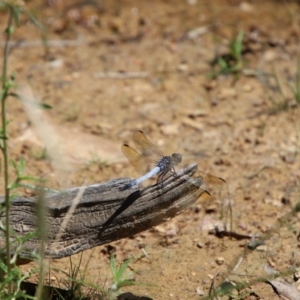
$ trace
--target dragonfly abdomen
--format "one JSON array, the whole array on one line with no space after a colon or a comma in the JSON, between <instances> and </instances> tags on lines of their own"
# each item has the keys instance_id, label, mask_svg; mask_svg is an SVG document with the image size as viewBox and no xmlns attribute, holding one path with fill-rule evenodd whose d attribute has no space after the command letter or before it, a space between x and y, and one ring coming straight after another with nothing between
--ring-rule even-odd
<instances>
[{"instance_id":1,"label":"dragonfly abdomen","mask_svg":"<svg viewBox=\"0 0 300 300\"><path fill-rule=\"evenodd\" d=\"M149 172L143 176L137 179L132 181L132 182L126 185L123 189L124 190L128 189L134 186L139 184L144 181L157 174L161 171L159 167L160 166L157 166L154 168Z\"/></svg>"}]
</instances>

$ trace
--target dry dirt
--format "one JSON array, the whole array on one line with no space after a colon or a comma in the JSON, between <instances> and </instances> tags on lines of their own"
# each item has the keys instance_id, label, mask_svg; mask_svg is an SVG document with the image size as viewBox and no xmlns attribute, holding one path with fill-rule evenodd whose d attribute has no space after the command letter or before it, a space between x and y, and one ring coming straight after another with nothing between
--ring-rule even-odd
<instances>
[{"instance_id":1,"label":"dry dirt","mask_svg":"<svg viewBox=\"0 0 300 300\"><path fill-rule=\"evenodd\" d=\"M83 272L87 263L85 281L106 287L111 281L107 251L113 246L118 264L128 257L134 257L130 265L137 283L144 283L123 290L154 299L200 299L201 290L207 296L214 277L216 287L225 277L238 282L255 280L258 276L266 277L265 265L282 272L299 265L299 214L290 217L278 226L278 219L291 211L299 197L299 107L290 88L296 85L297 64L299 60L300 8L296 1L172 1L122 1L81 1L28 1L27 7L47 29L47 47L43 47L41 32L24 17L12 40L19 42L12 48L9 64L10 72L16 71L18 85L30 85L36 99L52 106L51 110L44 111L37 129L22 102L12 99L8 100L8 117L13 121L9 124L11 157L18 160L22 155L26 160L26 174L46 178L50 188L64 188L106 181L114 178L139 176L122 155L119 147L125 142L132 143L132 130L141 129L166 153L180 152L187 162L197 162L202 171L224 178L228 182L229 197L212 190L215 199L205 206L200 200L186 212L159 226L130 238L84 252L81 265ZM212 80L207 77L212 70L210 62L219 54L227 54L230 42L240 30L244 31L243 71L237 74L221 75ZM227 274L244 254L244 247L250 240L225 237L219 238L209 230L229 223L222 213L227 211L231 203L233 231L243 235L263 234L274 228L260 249L247 253L234 277ZM257 282L240 292L239 299L279 299L269 284ZM70 269L70 260L66 259L51 261L51 266L66 271ZM53 271L50 275L53 285L62 285L63 273ZM300 288L297 276L292 273L285 276L291 285ZM4 30L8 14L0 12L0 32ZM79 264L80 254L72 257L72 264ZM30 196L34 192L25 188L20 194ZM146 181L146 185L156 183L154 179ZM137 72L135 78L129 78L132 72ZM115 78L122 73L126 78Z\"/></svg>"}]
</instances>

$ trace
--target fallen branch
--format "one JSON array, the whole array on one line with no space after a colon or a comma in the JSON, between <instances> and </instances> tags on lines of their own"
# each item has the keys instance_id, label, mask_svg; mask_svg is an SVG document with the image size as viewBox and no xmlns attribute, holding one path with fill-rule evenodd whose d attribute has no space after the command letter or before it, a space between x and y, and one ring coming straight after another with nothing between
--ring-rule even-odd
<instances>
[{"instance_id":1,"label":"fallen branch","mask_svg":"<svg viewBox=\"0 0 300 300\"><path fill-rule=\"evenodd\" d=\"M69 220L65 229L63 225L69 209L82 187L64 190L57 194L45 197L45 201L48 213L44 224L36 224L36 198L17 197L11 203L11 209L10 213L11 227L20 237L24 237L27 233L37 231L39 226L47 226L48 237L45 243L45 257L60 258L72 255L91 248L134 235L166 221L181 213L206 192L200 188L203 179L194 175L197 169L197 165L193 164L177 172L177 176L171 176L161 184L152 186L141 190L137 188L121 191L121 187L128 183L131 179L117 179L99 184L92 185L84 187L84 191ZM39 251L41 241L37 238L28 241L22 246L21 257L30 258ZM0 235L0 248L5 248L5 237L2 231ZM12 238L11 243L12 253L18 246L17 241ZM0 221L5 224L4 216L0 216ZM3 203L3 197L0 201ZM187 181L190 176L191 180Z\"/></svg>"}]
</instances>

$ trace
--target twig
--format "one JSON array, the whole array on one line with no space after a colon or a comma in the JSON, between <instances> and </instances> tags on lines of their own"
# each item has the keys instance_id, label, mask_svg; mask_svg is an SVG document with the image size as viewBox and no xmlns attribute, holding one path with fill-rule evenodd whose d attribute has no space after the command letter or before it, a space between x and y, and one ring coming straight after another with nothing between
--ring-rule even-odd
<instances>
[{"instance_id":1,"label":"twig","mask_svg":"<svg viewBox=\"0 0 300 300\"><path fill-rule=\"evenodd\" d=\"M113 79L133 79L142 78L146 78L150 75L149 74L148 72L123 72L119 71L121 72L98 72L93 75L95 78L104 79L108 79L106 78Z\"/></svg>"},{"instance_id":2,"label":"twig","mask_svg":"<svg viewBox=\"0 0 300 300\"><path fill-rule=\"evenodd\" d=\"M14 48L25 48L40 47L44 46L44 42L41 40L32 41L24 40L21 40L17 41L10 41L9 43L9 47ZM54 47L58 48L71 47L77 46L82 44L82 39L79 39L75 40L53 40L47 41L47 46ZM0 41L0 47L5 47L5 42Z\"/></svg>"}]
</instances>

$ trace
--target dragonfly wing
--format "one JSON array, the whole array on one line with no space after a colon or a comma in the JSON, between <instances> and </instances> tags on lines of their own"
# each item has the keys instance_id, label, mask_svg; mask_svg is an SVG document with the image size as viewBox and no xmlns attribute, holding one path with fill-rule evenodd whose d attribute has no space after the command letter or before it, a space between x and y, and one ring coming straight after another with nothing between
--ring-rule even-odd
<instances>
[{"instance_id":1,"label":"dragonfly wing","mask_svg":"<svg viewBox=\"0 0 300 300\"><path fill-rule=\"evenodd\" d=\"M143 131L138 130L133 132L133 140L136 147L141 153L141 155L147 157L152 158L152 160L158 161L163 157L163 153L153 144L150 141L146 136Z\"/></svg>"},{"instance_id":2,"label":"dragonfly wing","mask_svg":"<svg viewBox=\"0 0 300 300\"><path fill-rule=\"evenodd\" d=\"M204 182L207 186L208 188L215 189L213 188L221 189L225 188L227 186L227 182L223 179L219 177L209 174L199 171L197 171L195 175L196 176L200 176L202 177Z\"/></svg>"},{"instance_id":3,"label":"dragonfly wing","mask_svg":"<svg viewBox=\"0 0 300 300\"><path fill-rule=\"evenodd\" d=\"M228 189L228 185L226 181L223 179L219 177L197 170L193 176L191 178L195 183L195 185L197 185L208 192L209 193L215 193L215 192L224 194L222 193L224 192L229 193ZM178 167L182 168L186 165L180 163Z\"/></svg>"},{"instance_id":4,"label":"dragonfly wing","mask_svg":"<svg viewBox=\"0 0 300 300\"><path fill-rule=\"evenodd\" d=\"M148 172L151 168L151 161L142 156L141 154L127 144L123 144L125 145L122 145L121 149L123 153L129 161L133 166L137 172L143 175Z\"/></svg>"},{"instance_id":5,"label":"dragonfly wing","mask_svg":"<svg viewBox=\"0 0 300 300\"><path fill-rule=\"evenodd\" d=\"M220 191L228 188L227 183L223 178L219 177L209 174L199 171L197 171L194 176L197 177L202 177L203 182L204 184L203 188L209 192L212 191Z\"/></svg>"}]
</instances>

